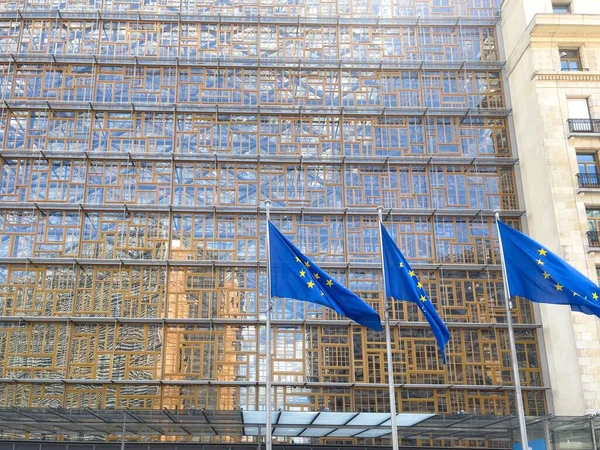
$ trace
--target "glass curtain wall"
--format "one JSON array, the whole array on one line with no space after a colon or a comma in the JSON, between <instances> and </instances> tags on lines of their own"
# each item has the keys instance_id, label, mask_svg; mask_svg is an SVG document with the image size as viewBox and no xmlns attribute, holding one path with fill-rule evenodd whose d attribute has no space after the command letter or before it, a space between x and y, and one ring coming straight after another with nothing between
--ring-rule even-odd
<instances>
[{"instance_id":1,"label":"glass curtain wall","mask_svg":"<svg viewBox=\"0 0 600 450\"><path fill-rule=\"evenodd\" d=\"M398 411L503 415L515 412L498 247L492 211L501 207L508 223L518 228L522 212L517 193L497 30L499 0L156 0L0 0L0 407L256 410L264 407L266 276L264 199L272 199L272 221L304 252L384 315L376 206L383 205L386 226L412 264L452 333L446 368L442 365L434 338L415 304L393 304L393 349ZM330 310L289 299L275 299L273 317L274 407L292 411L389 411L384 335L351 324ZM527 414L544 415L547 406L533 306L520 300L514 311L521 376ZM357 438L328 438L323 443L357 443Z\"/></svg>"}]
</instances>

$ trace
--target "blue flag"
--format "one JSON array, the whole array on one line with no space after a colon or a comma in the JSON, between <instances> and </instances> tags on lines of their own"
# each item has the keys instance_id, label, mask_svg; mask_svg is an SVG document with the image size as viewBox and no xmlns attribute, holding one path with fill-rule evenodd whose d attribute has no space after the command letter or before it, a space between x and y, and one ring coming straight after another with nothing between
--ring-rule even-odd
<instances>
[{"instance_id":1,"label":"blue flag","mask_svg":"<svg viewBox=\"0 0 600 450\"><path fill-rule=\"evenodd\" d=\"M530 238L500 221L497 221L501 241L509 288L511 296L520 296L535 302L566 305L570 305L572 310L600 317L600 290L597 285L566 262L543 246Z\"/></svg>"},{"instance_id":2,"label":"blue flag","mask_svg":"<svg viewBox=\"0 0 600 450\"><path fill-rule=\"evenodd\" d=\"M271 295L275 297L288 298L315 303L326 306L364 326L380 332L382 329L380 316L366 303L359 297L336 281L304 255L269 221L270 270L271 284Z\"/></svg>"},{"instance_id":3,"label":"blue flag","mask_svg":"<svg viewBox=\"0 0 600 450\"><path fill-rule=\"evenodd\" d=\"M449 331L438 314L418 278L381 222L380 227L382 239L384 272L385 276L385 292L386 298L391 297L396 300L404 300L416 303L430 325L437 342L444 364L446 363L445 346L450 337Z\"/></svg>"}]
</instances>

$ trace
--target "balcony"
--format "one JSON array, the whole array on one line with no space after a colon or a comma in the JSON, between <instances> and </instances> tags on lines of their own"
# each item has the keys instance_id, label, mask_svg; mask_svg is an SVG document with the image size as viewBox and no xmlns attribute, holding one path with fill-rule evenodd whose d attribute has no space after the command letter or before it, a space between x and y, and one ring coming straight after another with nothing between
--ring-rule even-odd
<instances>
[{"instance_id":1,"label":"balcony","mask_svg":"<svg viewBox=\"0 0 600 450\"><path fill-rule=\"evenodd\" d=\"M589 231L585 234L587 234L589 246L591 248L600 248L600 233L597 231Z\"/></svg>"},{"instance_id":2,"label":"balcony","mask_svg":"<svg viewBox=\"0 0 600 450\"><path fill-rule=\"evenodd\" d=\"M600 178L599 174L595 173L578 173L577 176L579 188L600 188Z\"/></svg>"},{"instance_id":3,"label":"balcony","mask_svg":"<svg viewBox=\"0 0 600 450\"><path fill-rule=\"evenodd\" d=\"M569 129L570 133L600 133L600 119L568 119Z\"/></svg>"}]
</instances>

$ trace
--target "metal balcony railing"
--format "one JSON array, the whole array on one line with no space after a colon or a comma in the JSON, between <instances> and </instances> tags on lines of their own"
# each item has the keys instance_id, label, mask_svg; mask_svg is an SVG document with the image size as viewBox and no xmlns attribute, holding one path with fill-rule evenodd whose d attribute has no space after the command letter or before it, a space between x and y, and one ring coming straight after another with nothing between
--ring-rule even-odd
<instances>
[{"instance_id":1,"label":"metal balcony railing","mask_svg":"<svg viewBox=\"0 0 600 450\"><path fill-rule=\"evenodd\" d=\"M600 233L597 231L589 231L586 233L588 238L589 247L599 248L600 246Z\"/></svg>"},{"instance_id":2,"label":"metal balcony railing","mask_svg":"<svg viewBox=\"0 0 600 450\"><path fill-rule=\"evenodd\" d=\"M600 133L600 119L568 119L569 129L570 133Z\"/></svg>"},{"instance_id":3,"label":"metal balcony railing","mask_svg":"<svg viewBox=\"0 0 600 450\"><path fill-rule=\"evenodd\" d=\"M577 175L578 183L580 188L600 188L600 178L599 174L595 173L578 173Z\"/></svg>"}]
</instances>

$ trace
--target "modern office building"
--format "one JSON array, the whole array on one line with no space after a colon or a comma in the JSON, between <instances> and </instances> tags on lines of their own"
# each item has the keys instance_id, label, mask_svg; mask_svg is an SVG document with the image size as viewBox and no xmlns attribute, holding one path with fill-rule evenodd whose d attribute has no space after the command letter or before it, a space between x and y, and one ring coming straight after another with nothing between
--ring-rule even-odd
<instances>
[{"instance_id":1,"label":"modern office building","mask_svg":"<svg viewBox=\"0 0 600 450\"><path fill-rule=\"evenodd\" d=\"M600 137L600 96L600 2L585 0L504 0L502 19L507 58L506 72L513 102L514 121L524 202L521 206L526 208L528 233L534 238L543 242L592 279L597 281L600 265L600 241L598 237L600 213L600 184L597 161ZM547 357L554 409L557 414L575 415L598 412L600 408L600 337L597 317L578 314L565 314L564 309L553 306L542 306L540 311L547 351Z\"/></svg>"},{"instance_id":2,"label":"modern office building","mask_svg":"<svg viewBox=\"0 0 600 450\"><path fill-rule=\"evenodd\" d=\"M392 304L394 370L398 412L436 414L431 429L403 430L401 444L510 448L510 434L476 417L503 417L516 411L493 210L500 208L506 222L518 228L525 209L518 193L515 150L505 76L499 0L0 0L0 420L1 438L31 440L121 440L152 442L253 442L235 423L240 411L264 410L266 281L264 200L272 200L272 221L306 254L384 315L376 206L383 205L385 224L417 271L452 334L444 368L433 335L415 305L404 302ZM288 299L273 300L273 405L282 412L389 412L384 333L371 332L319 306ZM553 411L539 314L529 301L517 301L514 315L526 413L537 418ZM389 438L356 432L276 435L277 441L319 444L389 444ZM195 420L231 421L229 428L195 427ZM557 71L553 76L586 78L592 74ZM579 212L593 192L577 195ZM587 152L595 141L587 135L582 138ZM541 208L525 194L531 211Z\"/></svg>"}]
</instances>

